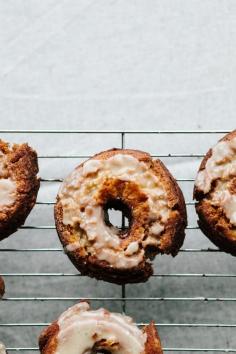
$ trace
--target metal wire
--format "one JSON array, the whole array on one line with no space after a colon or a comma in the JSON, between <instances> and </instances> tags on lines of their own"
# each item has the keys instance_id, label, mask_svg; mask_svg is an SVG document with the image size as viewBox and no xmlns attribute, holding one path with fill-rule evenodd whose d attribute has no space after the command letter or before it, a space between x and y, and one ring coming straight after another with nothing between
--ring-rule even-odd
<instances>
[{"instance_id":1,"label":"metal wire","mask_svg":"<svg viewBox=\"0 0 236 354\"><path fill-rule=\"evenodd\" d=\"M236 351L235 349L227 349L221 348L223 349L218 349L194 348L163 348L164 352L209 352L228 353L235 353ZM15 348L8 347L7 350L10 351L38 351L38 348L32 347L31 348L29 347L23 348L25 347L17 347L19 348L13 347Z\"/></svg>"},{"instance_id":2,"label":"metal wire","mask_svg":"<svg viewBox=\"0 0 236 354\"><path fill-rule=\"evenodd\" d=\"M164 302L164 301L168 302L173 301L179 302L180 301L189 301L212 302L235 302L236 298L229 298L221 297L223 298L199 297L131 297L133 298L127 297L86 297L86 300L91 301L108 301L115 302L120 301L124 302L131 301L135 302L139 301L144 302L142 301L155 302L160 301ZM76 301L80 301L84 299L84 297L11 297L5 297L0 301L9 301L13 302L26 301L71 301L75 302Z\"/></svg>"},{"instance_id":3,"label":"metal wire","mask_svg":"<svg viewBox=\"0 0 236 354\"><path fill-rule=\"evenodd\" d=\"M63 252L63 249L59 248L41 248L33 249L35 248L30 249L26 249L22 248L23 249L0 249L0 252ZM214 252L219 253L217 252L222 252L221 250L212 248L205 248L207 249L201 248L203 249L180 249L180 252L192 253L195 252Z\"/></svg>"},{"instance_id":4,"label":"metal wire","mask_svg":"<svg viewBox=\"0 0 236 354\"><path fill-rule=\"evenodd\" d=\"M56 130L50 129L52 130L0 130L0 133L15 133L20 134L18 133L37 134L122 134L157 134L225 134L229 132L228 130L148 130L144 131L136 130L85 130Z\"/></svg>"},{"instance_id":5,"label":"metal wire","mask_svg":"<svg viewBox=\"0 0 236 354\"><path fill-rule=\"evenodd\" d=\"M224 134L229 131L217 130L204 130L200 131L194 130L190 131L184 130L175 130L171 131L167 130L146 131L130 130L102 130L100 131L76 130L0 130L0 133L35 134L111 134L120 136L120 147L125 149L125 135L132 134L142 135L147 134L183 135L190 134ZM126 312L126 302L140 302L144 301L151 302L178 302L183 301L194 302L236 302L236 297L141 297L127 297L125 285L121 287L121 297L91 297L87 300L98 301L118 301L122 303L123 312ZM236 274L214 273L164 273L160 274L153 274L153 278L236 278ZM157 327L210 328L236 328L236 324L226 323L156 323ZM42 302L49 301L77 301L82 298L76 297L39 297L5 297L2 301L9 302L33 302L38 301ZM56 273L52 272L44 273L24 273L13 272L0 274L6 277L81 277L82 275L75 273ZM230 348L164 348L164 352L206 352L229 353L236 353L236 349ZM20 252L24 253L33 252L63 252L63 248L1 248L0 252ZM38 157L41 159L87 159L92 155L80 154L68 155L64 154L43 154ZM156 158L183 158L198 159L203 157L203 154L183 153L185 154L172 153L168 154L157 154L151 155ZM33 327L43 327L48 325L48 323L26 323L22 322L16 323L8 322L10 323L0 323L0 327L20 327L24 328ZM211 248L182 248L180 252L193 253L199 253L222 252L218 249L213 247ZM55 230L55 225L40 225L34 224L32 225L26 225L21 227L22 230ZM37 351L39 348L31 347L9 347L7 351ZM63 178L53 176L49 178L41 178L41 182L50 183L61 183ZM40 200L36 204L40 206L53 206L56 202ZM192 183L194 178L177 178L177 182L188 183ZM197 230L199 226L189 225L186 230ZM187 206L194 206L194 201L187 201ZM122 227L125 227L125 221L122 217ZM136 324L143 327L146 323L138 323Z\"/></svg>"},{"instance_id":6,"label":"metal wire","mask_svg":"<svg viewBox=\"0 0 236 354\"><path fill-rule=\"evenodd\" d=\"M200 327L213 328L211 327L218 328L236 328L236 324L224 324L216 323L218 324L206 323L159 323L155 323L155 326L162 327ZM44 327L49 325L51 323L43 323L2 323L1 322L0 327ZM147 325L150 323L146 323L142 322L143 323L136 323L136 325L142 327Z\"/></svg>"},{"instance_id":7,"label":"metal wire","mask_svg":"<svg viewBox=\"0 0 236 354\"><path fill-rule=\"evenodd\" d=\"M209 352L228 353L235 353L236 351L236 349L223 349L225 348L219 349L211 349L193 348L163 348L165 352ZM38 351L38 348L32 347L31 348L27 347L23 348L25 347L12 348L10 347L6 349L9 351Z\"/></svg>"}]
</instances>

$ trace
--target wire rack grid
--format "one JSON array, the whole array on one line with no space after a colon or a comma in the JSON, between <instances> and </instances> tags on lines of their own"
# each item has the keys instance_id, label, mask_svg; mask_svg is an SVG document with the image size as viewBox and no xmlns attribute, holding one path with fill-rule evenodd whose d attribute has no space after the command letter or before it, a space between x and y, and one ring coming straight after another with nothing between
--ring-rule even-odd
<instances>
[{"instance_id":1,"label":"wire rack grid","mask_svg":"<svg viewBox=\"0 0 236 354\"><path fill-rule=\"evenodd\" d=\"M121 131L29 130L1 130L1 135L5 140L16 141L28 141L39 153L41 188L35 208L24 226L18 231L21 235L9 238L1 243L0 248L1 275L6 278L7 292L0 306L0 339L6 343L8 352L37 353L37 336L43 327L47 325L59 315L59 307L63 309L85 297L97 306L101 304L106 307L132 315L140 326L144 325L153 318L160 331L165 353L200 352L236 353L235 322L236 307L235 280L236 276L234 258L220 251L203 236L197 226L194 204L191 197L194 178L199 162L211 144L228 131L209 130L199 131ZM114 146L124 148L137 148L150 151L153 157L161 158L175 176L184 193L189 217L189 224L186 231L186 240L178 256L173 261L168 257L156 257L154 264L154 274L148 283L140 285L115 286L92 280L77 273L67 259L57 239L52 213L56 193L59 185L67 173L81 161L102 150ZM120 223L124 226L124 217ZM76 282L81 282L81 287Z\"/></svg>"}]
</instances>

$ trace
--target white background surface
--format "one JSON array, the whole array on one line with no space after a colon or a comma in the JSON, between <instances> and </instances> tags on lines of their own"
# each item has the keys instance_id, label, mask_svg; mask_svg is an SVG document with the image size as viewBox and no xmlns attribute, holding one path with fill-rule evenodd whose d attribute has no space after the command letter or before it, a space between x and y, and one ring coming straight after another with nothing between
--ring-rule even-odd
<instances>
[{"instance_id":1,"label":"white background surface","mask_svg":"<svg viewBox=\"0 0 236 354\"><path fill-rule=\"evenodd\" d=\"M95 128L179 129L183 126L187 128L233 128L236 108L235 91L235 80L236 4L234 0L158 0L119 0L115 1L107 0L69 0L65 1L41 0L0 0L0 46L1 50L0 63L0 113L2 127L29 128L53 128L57 127L82 129Z\"/></svg>"},{"instance_id":2,"label":"white background surface","mask_svg":"<svg viewBox=\"0 0 236 354\"><path fill-rule=\"evenodd\" d=\"M160 1L142 0L107 1L0 0L0 129L138 129L143 130L178 129L211 129L230 130L235 128L236 38L236 1L164 0ZM159 323L235 323L236 302L127 302L127 312L139 322L154 320ZM121 288L86 278L62 277L6 277L7 290L6 297L63 296L88 297L121 297ZM235 278L153 278L145 285L128 285L126 296L167 297L235 297ZM120 147L120 135L98 135L94 136L78 135L57 135L1 134L4 139L17 142L27 141L42 155L92 154L114 146ZM125 142L127 147L143 149L153 154L182 153L204 153L223 134L194 136L177 135L126 135ZM227 348L236 348L235 329L160 327L160 333L164 347ZM181 253L177 258L157 257L155 263L155 273L235 273L235 259L224 254L210 253ZM9 273L50 272L77 273L63 253L23 253L1 252L0 257L0 272ZM0 303L0 323L37 323L52 322L71 302L13 302ZM1 242L0 248L60 248L55 230L43 231L20 230L8 240ZM0 327L0 338L9 347L36 347L39 327ZM40 176L45 177L64 177L78 163L79 159L40 159ZM165 158L164 161L176 178L194 178L200 159L177 159ZM27 225L53 225L53 207L36 205L27 221ZM214 247L200 232L188 230L184 248L201 248ZM54 201L59 185L42 183L37 201ZM120 302L93 302L94 307L101 305L113 310L122 311ZM192 199L192 183L181 182L181 186L188 202ZM196 217L193 206L188 206L189 225L196 225Z\"/></svg>"}]
</instances>

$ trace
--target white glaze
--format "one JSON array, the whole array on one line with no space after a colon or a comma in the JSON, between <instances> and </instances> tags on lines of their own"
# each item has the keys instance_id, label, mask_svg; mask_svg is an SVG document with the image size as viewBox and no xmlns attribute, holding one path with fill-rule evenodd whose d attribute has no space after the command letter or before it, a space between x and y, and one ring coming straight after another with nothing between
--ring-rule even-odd
<instances>
[{"instance_id":1,"label":"white glaze","mask_svg":"<svg viewBox=\"0 0 236 354\"><path fill-rule=\"evenodd\" d=\"M164 229L164 226L162 225L158 222L154 222L150 228L150 234L155 236L156 235L160 234Z\"/></svg>"},{"instance_id":2,"label":"white glaze","mask_svg":"<svg viewBox=\"0 0 236 354\"><path fill-rule=\"evenodd\" d=\"M95 311L90 310L89 304L85 302L81 302L65 311L58 320L59 330L57 337L58 342L55 354L90 354L93 346L101 340L106 340L116 343L116 347L112 349L112 353L117 354L143 354L146 340L146 335L135 325L130 317L115 313L111 313L104 309L95 310ZM109 351L109 346L105 348Z\"/></svg>"},{"instance_id":3,"label":"white glaze","mask_svg":"<svg viewBox=\"0 0 236 354\"><path fill-rule=\"evenodd\" d=\"M160 234L164 229L164 224L168 220L170 213L170 209L168 206L167 195L159 178L152 172L147 164L128 154L117 154L106 160L88 160L83 166L78 168L71 173L64 182L59 192L59 196L63 209L63 224L73 226L78 222L80 226L86 233L88 240L94 243L92 246L96 253L97 259L107 261L110 265L119 268L127 268L136 266L143 260L144 252L142 248L142 242L129 246L126 250L122 250L120 246L121 242L116 229L108 227L104 222L104 214L103 209L100 205L96 204L96 195L106 179L116 179L133 182L137 184L141 191L147 195L150 212L149 217L153 223L152 234L152 244L154 244L153 240L156 239L156 244L160 243L158 239ZM79 240L67 246L67 251L73 251L79 247L80 242ZM140 235L141 242L144 235ZM85 211L80 211L82 207Z\"/></svg>"},{"instance_id":4,"label":"white glaze","mask_svg":"<svg viewBox=\"0 0 236 354\"><path fill-rule=\"evenodd\" d=\"M231 194L229 189L230 184L229 182L225 182L219 181L216 185L215 191L212 194L212 199L211 201L213 205L220 206L223 208L225 214L231 223L232 224L236 226L236 195Z\"/></svg>"},{"instance_id":5,"label":"white glaze","mask_svg":"<svg viewBox=\"0 0 236 354\"><path fill-rule=\"evenodd\" d=\"M12 179L8 178L3 178L6 176L7 170L7 160L6 155L4 155L0 150L0 205L1 207L6 206L13 204L15 200L16 190L16 184Z\"/></svg>"},{"instance_id":6,"label":"white glaze","mask_svg":"<svg viewBox=\"0 0 236 354\"><path fill-rule=\"evenodd\" d=\"M0 342L0 354L6 354L6 349L3 343Z\"/></svg>"},{"instance_id":7,"label":"white glaze","mask_svg":"<svg viewBox=\"0 0 236 354\"><path fill-rule=\"evenodd\" d=\"M137 252L139 248L139 245L137 241L132 242L130 243L125 251L125 255L129 255L128 256L133 254Z\"/></svg>"},{"instance_id":8,"label":"white glaze","mask_svg":"<svg viewBox=\"0 0 236 354\"><path fill-rule=\"evenodd\" d=\"M226 216L233 225L236 225L236 195L232 195L229 189L230 185L230 181L234 177L236 177L236 138L234 138L229 141L222 141L216 144L212 149L212 156L207 160L206 165L204 169L198 173L195 183L196 187L205 194L210 192L213 181L217 180L217 182L211 197L211 204L222 207Z\"/></svg>"},{"instance_id":9,"label":"white glaze","mask_svg":"<svg viewBox=\"0 0 236 354\"><path fill-rule=\"evenodd\" d=\"M217 179L226 179L231 176L236 176L236 138L229 141L222 141L215 145L212 149L212 156L207 160L206 165L204 169L198 173L195 183L198 189L202 191L206 194L210 191L212 182Z\"/></svg>"},{"instance_id":10,"label":"white glaze","mask_svg":"<svg viewBox=\"0 0 236 354\"><path fill-rule=\"evenodd\" d=\"M0 206L7 206L13 204L15 200L16 190L16 183L10 179L0 179Z\"/></svg>"}]
</instances>

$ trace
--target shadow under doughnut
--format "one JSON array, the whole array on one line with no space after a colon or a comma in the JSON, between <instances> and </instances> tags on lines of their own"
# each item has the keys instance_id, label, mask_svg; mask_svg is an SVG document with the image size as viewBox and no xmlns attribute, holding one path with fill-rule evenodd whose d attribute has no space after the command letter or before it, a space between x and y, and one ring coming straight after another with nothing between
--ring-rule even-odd
<instances>
[{"instance_id":1,"label":"shadow under doughnut","mask_svg":"<svg viewBox=\"0 0 236 354\"><path fill-rule=\"evenodd\" d=\"M4 296L5 290L5 284L3 279L0 275L0 299Z\"/></svg>"}]
</instances>

